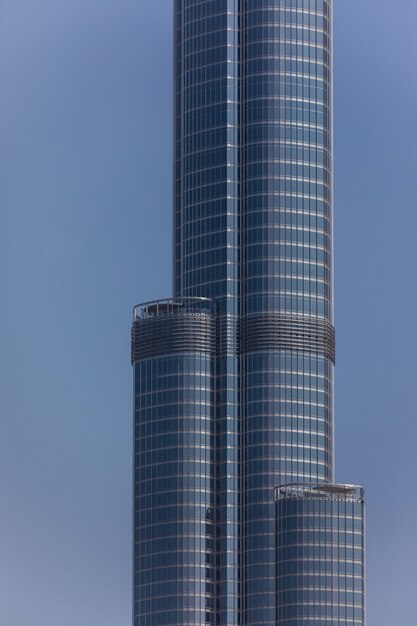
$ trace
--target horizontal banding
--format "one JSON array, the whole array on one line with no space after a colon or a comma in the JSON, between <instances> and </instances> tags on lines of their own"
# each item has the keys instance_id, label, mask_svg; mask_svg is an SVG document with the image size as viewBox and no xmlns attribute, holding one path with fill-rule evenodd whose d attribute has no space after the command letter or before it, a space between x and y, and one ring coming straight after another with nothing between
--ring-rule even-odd
<instances>
[{"instance_id":1,"label":"horizontal banding","mask_svg":"<svg viewBox=\"0 0 417 626\"><path fill-rule=\"evenodd\" d=\"M132 326L132 349L131 356L132 364L141 359L173 353L184 352L194 352L214 354L216 349L216 320L214 315L198 313L177 312L170 314L136 320Z\"/></svg>"},{"instance_id":2,"label":"horizontal banding","mask_svg":"<svg viewBox=\"0 0 417 626\"><path fill-rule=\"evenodd\" d=\"M241 321L239 331L239 353L244 354L250 352L268 350L294 350L322 354L335 363L335 334L334 327L326 320L310 317L269 313L251 315L246 317Z\"/></svg>"}]
</instances>

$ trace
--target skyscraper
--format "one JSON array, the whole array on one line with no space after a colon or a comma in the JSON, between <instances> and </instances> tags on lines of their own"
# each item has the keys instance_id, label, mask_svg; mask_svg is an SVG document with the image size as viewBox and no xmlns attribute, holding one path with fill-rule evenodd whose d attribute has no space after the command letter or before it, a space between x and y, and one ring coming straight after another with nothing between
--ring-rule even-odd
<instances>
[{"instance_id":1,"label":"skyscraper","mask_svg":"<svg viewBox=\"0 0 417 626\"><path fill-rule=\"evenodd\" d=\"M134 626L190 625L257 626L314 624L364 624L363 493L359 488L333 484L333 369L335 358L332 293L331 2L326 0L174 0L174 297L137 306L134 310L132 349L135 383Z\"/></svg>"}]
</instances>

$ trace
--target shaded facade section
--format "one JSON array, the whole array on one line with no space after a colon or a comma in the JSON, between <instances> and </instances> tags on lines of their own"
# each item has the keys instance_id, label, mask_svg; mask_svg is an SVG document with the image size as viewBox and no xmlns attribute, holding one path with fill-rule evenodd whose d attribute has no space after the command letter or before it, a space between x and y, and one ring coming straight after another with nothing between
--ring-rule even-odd
<instances>
[{"instance_id":1,"label":"shaded facade section","mask_svg":"<svg viewBox=\"0 0 417 626\"><path fill-rule=\"evenodd\" d=\"M179 626L216 623L217 546L215 484L216 477L215 408L216 365L215 361L216 327L215 305L207 299L172 299L135 307L132 331L132 359L134 367L135 402L134 487L134 626Z\"/></svg>"},{"instance_id":2,"label":"shaded facade section","mask_svg":"<svg viewBox=\"0 0 417 626\"><path fill-rule=\"evenodd\" d=\"M203 296L215 299L219 306L218 393L218 464L219 470L218 503L220 538L220 621L223 626L235 626L238 621L238 473L239 437L238 362L236 352L236 326L238 317L239 273L239 133L239 100L240 0L174 0L174 269L174 295L179 296Z\"/></svg>"},{"instance_id":3,"label":"shaded facade section","mask_svg":"<svg viewBox=\"0 0 417 626\"><path fill-rule=\"evenodd\" d=\"M277 540L277 626L298 626L316 624L363 626L365 622L364 593L364 490L357 486L325 484L315 485L306 484L284 486L276 489Z\"/></svg>"}]
</instances>

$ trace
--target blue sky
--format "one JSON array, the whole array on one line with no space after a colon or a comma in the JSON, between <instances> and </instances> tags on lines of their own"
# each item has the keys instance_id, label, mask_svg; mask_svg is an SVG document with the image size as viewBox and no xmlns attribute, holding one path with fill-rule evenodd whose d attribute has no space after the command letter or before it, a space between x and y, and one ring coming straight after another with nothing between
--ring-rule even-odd
<instances>
[{"instance_id":1,"label":"blue sky","mask_svg":"<svg viewBox=\"0 0 417 626\"><path fill-rule=\"evenodd\" d=\"M0 277L2 300L0 311L0 624L7 626L120 626L130 624L131 414L130 320L133 303L171 294L171 0L2 0L0 7ZM368 626L417 625L415 590L417 578L417 452L417 291L417 213L416 190L417 153L416 0L335 0L335 242L337 357L336 378L336 422L337 480L363 483L367 490L368 566Z\"/></svg>"}]
</instances>

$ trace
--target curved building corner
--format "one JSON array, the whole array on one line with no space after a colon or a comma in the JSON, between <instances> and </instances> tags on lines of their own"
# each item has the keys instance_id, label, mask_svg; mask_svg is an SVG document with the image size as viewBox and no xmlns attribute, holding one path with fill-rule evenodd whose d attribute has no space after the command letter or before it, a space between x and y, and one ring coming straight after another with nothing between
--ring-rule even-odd
<instances>
[{"instance_id":1,"label":"curved building corner","mask_svg":"<svg viewBox=\"0 0 417 626\"><path fill-rule=\"evenodd\" d=\"M190 298L162 300L135 307L132 331L132 358L134 376L134 623L149 626L215 624L216 596L216 531L215 472L216 464L215 429L215 378L216 314L215 305L207 299Z\"/></svg>"},{"instance_id":2,"label":"curved building corner","mask_svg":"<svg viewBox=\"0 0 417 626\"><path fill-rule=\"evenodd\" d=\"M296 484L277 487L276 492L277 553L276 558L277 610L276 626L305 626L314 624L365 626L365 594L364 503L364 490L359 486L332 484Z\"/></svg>"}]
</instances>

